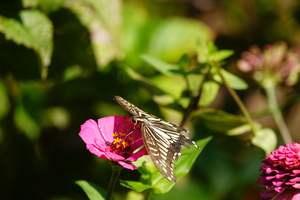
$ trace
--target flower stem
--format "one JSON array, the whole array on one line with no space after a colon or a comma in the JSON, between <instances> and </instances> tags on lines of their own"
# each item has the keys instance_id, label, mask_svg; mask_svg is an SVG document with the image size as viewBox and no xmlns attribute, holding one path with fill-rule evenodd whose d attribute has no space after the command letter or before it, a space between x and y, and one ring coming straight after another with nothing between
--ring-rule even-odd
<instances>
[{"instance_id":1,"label":"flower stem","mask_svg":"<svg viewBox=\"0 0 300 200\"><path fill-rule=\"evenodd\" d=\"M284 143L291 144L292 140L290 133L283 118L282 114L278 106L276 96L275 89L275 85L271 83L272 84L264 84L263 87L266 93L267 98L269 106L270 111L273 116L273 117L278 128Z\"/></svg>"},{"instance_id":2,"label":"flower stem","mask_svg":"<svg viewBox=\"0 0 300 200\"><path fill-rule=\"evenodd\" d=\"M123 167L117 164L111 162L112 170L112 174L109 184L107 191L107 192L105 200L110 200L112 193L114 189L115 185L117 181L121 171L122 171Z\"/></svg>"},{"instance_id":3,"label":"flower stem","mask_svg":"<svg viewBox=\"0 0 300 200\"><path fill-rule=\"evenodd\" d=\"M221 72L221 68L217 62L215 61L213 61L216 66L217 69L219 74L221 77L225 86L235 101L239 107L246 120L250 126L252 131L255 137L256 134L257 136L257 130L252 119L245 106L237 94L228 84L226 80L222 74Z\"/></svg>"},{"instance_id":4,"label":"flower stem","mask_svg":"<svg viewBox=\"0 0 300 200\"><path fill-rule=\"evenodd\" d=\"M144 200L150 200L150 198L153 192L152 193L152 189L148 189L147 191L146 189L145 198Z\"/></svg>"}]
</instances>

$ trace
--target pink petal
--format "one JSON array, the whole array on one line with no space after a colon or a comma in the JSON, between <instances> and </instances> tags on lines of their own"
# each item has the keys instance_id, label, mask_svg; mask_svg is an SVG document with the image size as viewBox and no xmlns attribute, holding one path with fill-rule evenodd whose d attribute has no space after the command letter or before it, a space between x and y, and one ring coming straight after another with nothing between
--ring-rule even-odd
<instances>
[{"instance_id":1,"label":"pink petal","mask_svg":"<svg viewBox=\"0 0 300 200\"><path fill-rule=\"evenodd\" d=\"M98 149L92 144L87 144L86 147L90 152L101 158L108 159L110 158L106 156L103 151L101 151Z\"/></svg>"},{"instance_id":2,"label":"pink petal","mask_svg":"<svg viewBox=\"0 0 300 200\"><path fill-rule=\"evenodd\" d=\"M99 130L97 124L94 120L90 119L91 120L87 120L82 126L81 124L81 130L79 134L79 135L83 140L86 144L94 144L94 139L97 138L102 139L103 143L105 141L101 138Z\"/></svg>"},{"instance_id":3,"label":"pink petal","mask_svg":"<svg viewBox=\"0 0 300 200\"><path fill-rule=\"evenodd\" d=\"M284 191L277 196L276 197L274 200L292 200L294 195L294 191L292 190L286 190ZM297 200L299 200L298 198Z\"/></svg>"},{"instance_id":4,"label":"pink petal","mask_svg":"<svg viewBox=\"0 0 300 200\"><path fill-rule=\"evenodd\" d=\"M116 161L121 160L125 160L125 158L119 155L109 152L105 152L105 153L110 159L111 160Z\"/></svg>"},{"instance_id":5,"label":"pink petal","mask_svg":"<svg viewBox=\"0 0 300 200\"><path fill-rule=\"evenodd\" d=\"M300 190L296 190L294 193L294 195L291 200L299 200L300 198Z\"/></svg>"},{"instance_id":6,"label":"pink petal","mask_svg":"<svg viewBox=\"0 0 300 200\"><path fill-rule=\"evenodd\" d=\"M130 144L132 151L133 151L139 148L144 145L142 138L138 138L138 139Z\"/></svg>"},{"instance_id":7,"label":"pink petal","mask_svg":"<svg viewBox=\"0 0 300 200\"><path fill-rule=\"evenodd\" d=\"M113 142L113 138L112 134L116 132L117 129L114 127L117 127L117 124L115 122L115 118L118 116L108 116L110 117L106 117L98 119L98 124L100 132L100 133L106 141L110 143Z\"/></svg>"},{"instance_id":8,"label":"pink petal","mask_svg":"<svg viewBox=\"0 0 300 200\"><path fill-rule=\"evenodd\" d=\"M278 193L277 192L272 190L272 191L265 192L260 194L260 196L261 196L265 199L270 199L277 195Z\"/></svg>"},{"instance_id":9,"label":"pink petal","mask_svg":"<svg viewBox=\"0 0 300 200\"><path fill-rule=\"evenodd\" d=\"M145 155L145 154L147 151L145 147L144 147L141 149L136 153L127 158L126 161L136 161L136 160L144 155Z\"/></svg>"},{"instance_id":10,"label":"pink petal","mask_svg":"<svg viewBox=\"0 0 300 200\"><path fill-rule=\"evenodd\" d=\"M125 168L132 170L134 170L138 168L132 164L129 164L125 162L121 161L117 161L119 164Z\"/></svg>"}]
</instances>

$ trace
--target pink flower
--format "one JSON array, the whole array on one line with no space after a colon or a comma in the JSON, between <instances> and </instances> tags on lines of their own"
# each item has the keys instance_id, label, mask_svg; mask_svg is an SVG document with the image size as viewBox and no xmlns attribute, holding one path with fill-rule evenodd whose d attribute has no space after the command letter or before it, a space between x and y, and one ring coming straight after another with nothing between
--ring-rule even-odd
<instances>
[{"instance_id":1,"label":"pink flower","mask_svg":"<svg viewBox=\"0 0 300 200\"><path fill-rule=\"evenodd\" d=\"M261 167L260 171L263 170L259 181L268 191L261 194L264 199L271 199L275 197L275 200L300 200L300 144L293 142L291 145L281 146L276 150L272 152L269 156L261 161L265 164Z\"/></svg>"},{"instance_id":2,"label":"pink flower","mask_svg":"<svg viewBox=\"0 0 300 200\"><path fill-rule=\"evenodd\" d=\"M298 80L298 75L300 71L300 51L298 48L294 48L288 49L286 42L276 42L278 43L266 45L262 52L258 47L254 45L250 47L249 51L242 53L242 58L237 63L237 65L241 71L248 72L253 72L253 77L257 82L262 83L266 79L272 78L276 82L283 82L289 86L296 84Z\"/></svg>"},{"instance_id":3,"label":"pink flower","mask_svg":"<svg viewBox=\"0 0 300 200\"><path fill-rule=\"evenodd\" d=\"M90 119L85 122L81 127L79 135L83 140L86 144L86 148L92 153L98 156L98 157L110 160L112 162L116 162L125 168L133 170L137 167L127 162L137 161L136 160L141 157L147 152L145 147L141 148L138 152L133 152L138 149L143 145L144 145L140 134L140 130L136 129L132 132L134 128L134 123L130 122L132 119L119 116L111 116L98 119L98 125L94 120Z\"/></svg>"}]
</instances>

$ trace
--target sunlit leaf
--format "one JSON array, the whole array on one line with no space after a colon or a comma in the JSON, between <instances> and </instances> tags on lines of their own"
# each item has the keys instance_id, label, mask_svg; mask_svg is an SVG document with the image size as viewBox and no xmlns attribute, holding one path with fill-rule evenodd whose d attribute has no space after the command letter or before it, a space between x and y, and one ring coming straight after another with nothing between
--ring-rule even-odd
<instances>
[{"instance_id":1,"label":"sunlit leaf","mask_svg":"<svg viewBox=\"0 0 300 200\"><path fill-rule=\"evenodd\" d=\"M80 180L75 182L78 186L79 185L86 194L90 200L104 200L106 195L106 191L98 186L92 183L88 182L84 180ZM112 196L111 199L112 200L113 200Z\"/></svg>"},{"instance_id":2,"label":"sunlit leaf","mask_svg":"<svg viewBox=\"0 0 300 200\"><path fill-rule=\"evenodd\" d=\"M124 64L122 68L125 70L129 77L130 77L134 80L135 80L149 91L151 94L156 96L165 95L166 93L157 87L154 82L147 78L143 76L131 68Z\"/></svg>"},{"instance_id":3,"label":"sunlit leaf","mask_svg":"<svg viewBox=\"0 0 300 200\"><path fill-rule=\"evenodd\" d=\"M265 155L269 155L271 152L275 150L277 143L277 138L275 133L272 129L266 128L265 128L257 131L257 135L254 136L251 140L252 144L258 147L264 151L265 153Z\"/></svg>"},{"instance_id":4,"label":"sunlit leaf","mask_svg":"<svg viewBox=\"0 0 300 200\"><path fill-rule=\"evenodd\" d=\"M183 69L185 69L189 67L190 66L190 62L189 58L187 54L183 54L183 55L180 59L178 63L179 66Z\"/></svg>"},{"instance_id":5,"label":"sunlit leaf","mask_svg":"<svg viewBox=\"0 0 300 200\"><path fill-rule=\"evenodd\" d=\"M147 189L149 189L153 188L153 186L144 184L140 182L134 181L132 181L120 180L120 185L124 186L125 187L133 190L137 192L141 192Z\"/></svg>"},{"instance_id":6,"label":"sunlit leaf","mask_svg":"<svg viewBox=\"0 0 300 200\"><path fill-rule=\"evenodd\" d=\"M238 90L244 90L248 88L248 84L242 79L235 75L229 72L224 69L221 69L221 72L227 82L231 88ZM214 74L213 77L214 80L220 83L223 83L223 81L219 74Z\"/></svg>"},{"instance_id":7,"label":"sunlit leaf","mask_svg":"<svg viewBox=\"0 0 300 200\"><path fill-rule=\"evenodd\" d=\"M223 60L229 57L234 54L234 51L232 50L218 50L220 51L216 51L210 54L209 57L210 60L214 60L218 62Z\"/></svg>"},{"instance_id":8,"label":"sunlit leaf","mask_svg":"<svg viewBox=\"0 0 300 200\"><path fill-rule=\"evenodd\" d=\"M212 102L216 97L218 93L220 85L217 83L213 81L205 81L202 86L201 95L199 103L199 106L201 106L205 107L211 104Z\"/></svg>"},{"instance_id":9,"label":"sunlit leaf","mask_svg":"<svg viewBox=\"0 0 300 200\"><path fill-rule=\"evenodd\" d=\"M250 125L248 124L243 124L243 125L233 128L227 131L227 135L230 136L234 136L239 135L252 131L252 129ZM257 130L261 128L262 126L262 125L258 123L254 123L254 125L256 129Z\"/></svg>"},{"instance_id":10,"label":"sunlit leaf","mask_svg":"<svg viewBox=\"0 0 300 200\"><path fill-rule=\"evenodd\" d=\"M32 7L36 7L38 6L42 8L42 10L47 12L48 13L58 10L61 7L65 0L22 0L23 7L27 8Z\"/></svg>"},{"instance_id":11,"label":"sunlit leaf","mask_svg":"<svg viewBox=\"0 0 300 200\"><path fill-rule=\"evenodd\" d=\"M42 77L44 80L47 76L48 70L48 66L49 66L51 62L51 58L53 51L53 27L52 23L48 17L43 13L37 10L25 10L20 12L20 15L23 23L26 28L34 39L34 42L37 47L35 49L39 55L41 59L43 68L42 69Z\"/></svg>"},{"instance_id":12,"label":"sunlit leaf","mask_svg":"<svg viewBox=\"0 0 300 200\"><path fill-rule=\"evenodd\" d=\"M226 112L220 110L210 109L203 109L201 110L193 113L192 118L196 120L198 120L206 126L211 131L220 133L227 134L227 131L232 130L232 129L240 126L246 123L245 119L241 116L233 115Z\"/></svg>"},{"instance_id":13,"label":"sunlit leaf","mask_svg":"<svg viewBox=\"0 0 300 200\"><path fill-rule=\"evenodd\" d=\"M185 18L174 17L164 20L155 31L152 36L149 45L148 52L152 55L169 62L177 62L180 57L185 53L189 55L194 53L197 46L197 42L199 38L205 41L209 41L213 39L214 36L212 32L209 27L199 21Z\"/></svg>"},{"instance_id":14,"label":"sunlit leaf","mask_svg":"<svg viewBox=\"0 0 300 200\"><path fill-rule=\"evenodd\" d=\"M85 26L89 30L92 46L97 63L99 67L104 67L111 61L115 59L119 59L124 57L123 53L121 50L121 36L122 30L121 7L121 0L100 0L87 0L83 1L77 0L66 0L65 7L71 10L78 18L84 27Z\"/></svg>"},{"instance_id":15,"label":"sunlit leaf","mask_svg":"<svg viewBox=\"0 0 300 200\"><path fill-rule=\"evenodd\" d=\"M180 68L180 66L178 65L167 63L153 56L149 55L142 55L141 58L146 62L152 66L157 70L163 74L166 75L170 76L175 75L182 75L179 73L174 73L175 69L176 70L178 71Z\"/></svg>"},{"instance_id":16,"label":"sunlit leaf","mask_svg":"<svg viewBox=\"0 0 300 200\"><path fill-rule=\"evenodd\" d=\"M155 194L159 195L164 194L171 190L175 183L164 178L156 168L155 168L154 172L149 176L148 180L143 180L144 183L139 182L135 181L121 181L122 185L126 187L134 190L138 192L141 192L147 189L152 189ZM179 158L177 162L175 162L176 166L176 168L174 171L176 175L177 179L179 179L189 173L189 172L197 158L206 145L212 138L213 137L208 137L203 139L196 142L199 146L200 150L194 147L191 147L191 149L186 148L182 150L182 154Z\"/></svg>"},{"instance_id":17,"label":"sunlit leaf","mask_svg":"<svg viewBox=\"0 0 300 200\"><path fill-rule=\"evenodd\" d=\"M20 16L22 21L22 23L14 19L11 19L0 16L0 31L5 34L5 38L13 41L18 44L21 44L28 48L34 49L39 56L42 62L42 78L45 79L47 75L48 71L48 67L51 62L51 58L53 50L53 27L52 23L45 14L37 10L31 9L33 10L24 10L20 12Z\"/></svg>"}]
</instances>

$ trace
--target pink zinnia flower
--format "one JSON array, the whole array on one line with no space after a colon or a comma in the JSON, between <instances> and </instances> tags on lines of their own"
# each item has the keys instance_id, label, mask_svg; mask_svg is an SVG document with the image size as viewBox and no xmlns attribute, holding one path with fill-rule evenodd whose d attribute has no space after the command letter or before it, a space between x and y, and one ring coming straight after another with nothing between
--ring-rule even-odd
<instances>
[{"instance_id":1,"label":"pink zinnia flower","mask_svg":"<svg viewBox=\"0 0 300 200\"><path fill-rule=\"evenodd\" d=\"M265 185L265 187L268 191L261 194L264 199L271 199L275 197L275 200L300 200L300 144L293 142L291 145L281 146L276 150L272 152L269 156L261 161L265 164L261 168L263 171L259 180L260 184Z\"/></svg>"},{"instance_id":2,"label":"pink zinnia flower","mask_svg":"<svg viewBox=\"0 0 300 200\"><path fill-rule=\"evenodd\" d=\"M258 82L262 82L266 79L272 78L276 82L284 82L287 86L291 86L297 83L298 79L298 75L300 71L300 50L297 48L292 48L288 49L286 42L278 42L274 44L265 45L263 52L260 48L254 45L250 47L249 51L242 53L242 57L237 63L238 68L242 71L247 72L253 72L254 79Z\"/></svg>"},{"instance_id":3,"label":"pink zinnia flower","mask_svg":"<svg viewBox=\"0 0 300 200\"><path fill-rule=\"evenodd\" d=\"M110 160L112 162L116 162L125 168L133 170L137 167L127 162L137 161L136 160L141 157L147 152L145 147L141 148L138 152L133 152L138 149L143 145L144 145L139 130L137 129L134 130L134 123L132 123L130 118L126 118L119 116L111 116L98 119L98 123L91 119L87 120L81 127L79 135L83 140L86 144L86 148L92 153L98 156L98 157Z\"/></svg>"}]
</instances>

